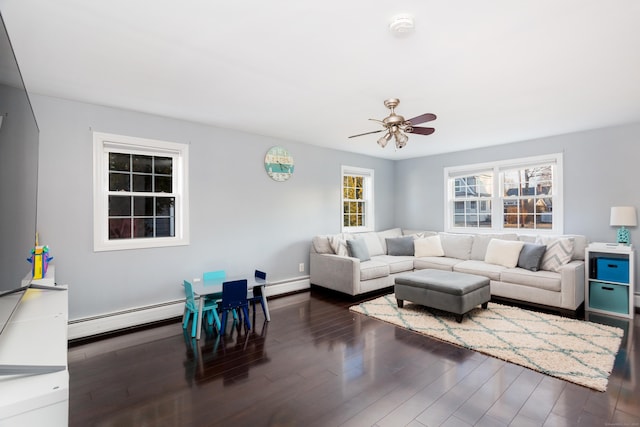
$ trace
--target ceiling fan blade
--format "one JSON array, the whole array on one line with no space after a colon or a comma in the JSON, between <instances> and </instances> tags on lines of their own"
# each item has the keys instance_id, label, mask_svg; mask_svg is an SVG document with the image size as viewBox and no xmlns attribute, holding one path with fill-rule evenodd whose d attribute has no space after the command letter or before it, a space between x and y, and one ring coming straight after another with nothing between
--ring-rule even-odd
<instances>
[{"instance_id":1,"label":"ceiling fan blade","mask_svg":"<svg viewBox=\"0 0 640 427\"><path fill-rule=\"evenodd\" d=\"M429 135L435 132L435 129L430 127L412 127L412 129L410 133L424 135Z\"/></svg>"},{"instance_id":2,"label":"ceiling fan blade","mask_svg":"<svg viewBox=\"0 0 640 427\"><path fill-rule=\"evenodd\" d=\"M347 138L352 138L361 136L386 131L386 129L380 129L382 130L373 131L359 134L350 136Z\"/></svg>"},{"instance_id":3,"label":"ceiling fan blade","mask_svg":"<svg viewBox=\"0 0 640 427\"><path fill-rule=\"evenodd\" d=\"M426 113L408 120L411 124L412 125L414 125L423 123L434 120L438 117L434 114L430 113Z\"/></svg>"}]
</instances>

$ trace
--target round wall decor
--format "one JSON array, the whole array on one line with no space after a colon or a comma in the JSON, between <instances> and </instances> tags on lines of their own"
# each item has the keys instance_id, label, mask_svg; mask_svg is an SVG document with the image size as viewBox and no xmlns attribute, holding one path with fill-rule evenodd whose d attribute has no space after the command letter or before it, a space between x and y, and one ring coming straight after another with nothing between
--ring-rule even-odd
<instances>
[{"instance_id":1,"label":"round wall decor","mask_svg":"<svg viewBox=\"0 0 640 427\"><path fill-rule=\"evenodd\" d=\"M264 164L266 172L273 180L281 182L289 179L294 171L294 160L288 151L288 150L280 146L274 146L269 149L265 157Z\"/></svg>"}]
</instances>

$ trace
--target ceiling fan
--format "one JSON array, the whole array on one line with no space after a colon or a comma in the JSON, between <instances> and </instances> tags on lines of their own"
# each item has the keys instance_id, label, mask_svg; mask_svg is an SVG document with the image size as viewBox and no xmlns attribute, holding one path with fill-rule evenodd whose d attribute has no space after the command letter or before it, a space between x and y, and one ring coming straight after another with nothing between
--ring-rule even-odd
<instances>
[{"instance_id":1,"label":"ceiling fan","mask_svg":"<svg viewBox=\"0 0 640 427\"><path fill-rule=\"evenodd\" d=\"M386 132L383 136L376 141L383 149L394 136L396 149L404 148L408 140L407 132L422 135L430 135L436 130L431 127L418 127L414 125L436 120L436 115L431 113L426 113L405 121L404 117L395 113L395 107L400 103L399 99L392 98L384 101L384 106L391 110L390 115L382 120L372 119L368 119L381 123L384 129L349 136L348 138L352 138L375 133Z\"/></svg>"}]
</instances>

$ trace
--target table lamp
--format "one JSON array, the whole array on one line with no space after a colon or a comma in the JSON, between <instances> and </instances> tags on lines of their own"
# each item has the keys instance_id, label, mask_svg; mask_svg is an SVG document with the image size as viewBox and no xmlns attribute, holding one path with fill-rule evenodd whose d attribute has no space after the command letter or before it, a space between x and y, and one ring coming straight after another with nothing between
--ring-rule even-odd
<instances>
[{"instance_id":1,"label":"table lamp","mask_svg":"<svg viewBox=\"0 0 640 427\"><path fill-rule=\"evenodd\" d=\"M628 244L630 243L630 233L626 226L637 226L636 213L636 208L631 206L619 206L617 207L611 207L610 222L610 226L620 226L617 233L617 243Z\"/></svg>"}]
</instances>

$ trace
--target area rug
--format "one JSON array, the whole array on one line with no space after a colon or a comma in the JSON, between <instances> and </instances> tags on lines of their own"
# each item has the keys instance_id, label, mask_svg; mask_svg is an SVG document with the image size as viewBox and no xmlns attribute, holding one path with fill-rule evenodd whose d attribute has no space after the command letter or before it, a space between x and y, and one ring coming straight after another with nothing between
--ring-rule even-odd
<instances>
[{"instance_id":1,"label":"area rug","mask_svg":"<svg viewBox=\"0 0 640 427\"><path fill-rule=\"evenodd\" d=\"M350 310L450 343L470 349L599 391L606 391L608 380L624 333L622 329L493 303L489 303L488 309L476 308L464 317L461 323L456 323L455 316L405 301L404 308L398 308L394 294L385 296L350 307Z\"/></svg>"}]
</instances>

